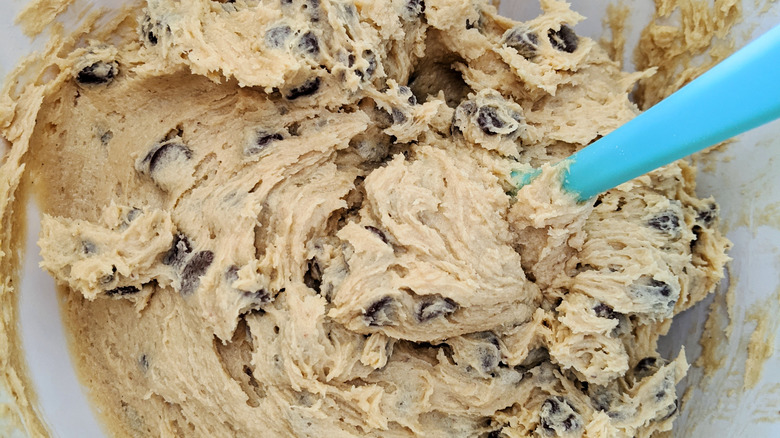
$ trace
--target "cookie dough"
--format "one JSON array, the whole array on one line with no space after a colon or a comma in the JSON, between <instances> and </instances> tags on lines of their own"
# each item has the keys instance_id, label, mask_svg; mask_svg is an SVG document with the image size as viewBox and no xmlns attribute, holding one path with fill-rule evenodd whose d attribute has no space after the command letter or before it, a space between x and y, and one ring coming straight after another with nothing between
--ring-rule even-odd
<instances>
[{"instance_id":1,"label":"cookie dough","mask_svg":"<svg viewBox=\"0 0 780 438\"><path fill-rule=\"evenodd\" d=\"M39 78L20 90L8 90L1 126L13 149L3 167L34 188L44 214L40 239L42 265L64 289L64 310L81 374L111 431L118 436L549 437L644 437L670 430L679 408L675 386L688 370L684 354L662 359L655 348L674 316L702 299L720 281L728 243L717 229L718 208L713 200L695 197L695 170L683 161L666 166L579 205L560 189L558 161L631 119L639 112L628 96L635 83L653 72L624 73L595 42L576 34L575 25L583 18L560 0L541 0L543 15L523 23L504 18L487 0L237 0L232 2L148 0L101 26L87 26L72 36L57 35L37 64ZM542 167L541 177L518 191L511 174Z\"/></svg>"}]
</instances>

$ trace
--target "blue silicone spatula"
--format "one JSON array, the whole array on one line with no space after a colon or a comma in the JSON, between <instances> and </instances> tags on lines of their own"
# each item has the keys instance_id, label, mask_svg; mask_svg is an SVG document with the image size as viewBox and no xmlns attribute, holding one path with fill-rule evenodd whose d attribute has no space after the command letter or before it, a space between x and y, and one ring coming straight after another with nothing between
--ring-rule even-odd
<instances>
[{"instance_id":1,"label":"blue silicone spatula","mask_svg":"<svg viewBox=\"0 0 780 438\"><path fill-rule=\"evenodd\" d=\"M587 200L626 181L780 117L780 25L766 33L679 90L616 130L567 158L569 166L563 173L563 188L577 195L580 201ZM538 171L514 176L522 186L538 175Z\"/></svg>"}]
</instances>

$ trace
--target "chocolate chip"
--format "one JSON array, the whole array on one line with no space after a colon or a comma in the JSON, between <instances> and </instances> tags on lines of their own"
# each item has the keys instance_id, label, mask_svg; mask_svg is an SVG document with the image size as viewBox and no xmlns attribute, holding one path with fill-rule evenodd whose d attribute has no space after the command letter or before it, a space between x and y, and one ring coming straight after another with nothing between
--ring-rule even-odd
<instances>
[{"instance_id":1,"label":"chocolate chip","mask_svg":"<svg viewBox=\"0 0 780 438\"><path fill-rule=\"evenodd\" d=\"M129 223L133 221L139 217L142 213L142 210L141 210L137 208L133 208L127 213L126 218L126 222Z\"/></svg>"},{"instance_id":2,"label":"chocolate chip","mask_svg":"<svg viewBox=\"0 0 780 438\"><path fill-rule=\"evenodd\" d=\"M661 411L663 412L658 416L661 417L656 420L657 421L664 421L670 418L678 411L679 407L679 403L678 399L675 399L673 403L667 406L665 410L666 412Z\"/></svg>"},{"instance_id":3,"label":"chocolate chip","mask_svg":"<svg viewBox=\"0 0 780 438\"><path fill-rule=\"evenodd\" d=\"M297 99L301 97L309 96L315 94L319 89L321 81L319 77L315 77L306 81L301 85L290 90L285 97L289 100L293 100Z\"/></svg>"},{"instance_id":4,"label":"chocolate chip","mask_svg":"<svg viewBox=\"0 0 780 438\"><path fill-rule=\"evenodd\" d=\"M147 355L146 354L142 354L139 359L138 362L140 367L142 371L146 372L149 368L149 360Z\"/></svg>"},{"instance_id":5,"label":"chocolate chip","mask_svg":"<svg viewBox=\"0 0 780 438\"><path fill-rule=\"evenodd\" d=\"M156 45L158 42L158 34L160 26L159 23L153 23L150 16L146 15L141 25L140 33L152 45Z\"/></svg>"},{"instance_id":6,"label":"chocolate chip","mask_svg":"<svg viewBox=\"0 0 780 438\"><path fill-rule=\"evenodd\" d=\"M642 372L647 370L651 368L657 369L657 359L654 357L647 357L640 360L635 367L635 371Z\"/></svg>"},{"instance_id":7,"label":"chocolate chip","mask_svg":"<svg viewBox=\"0 0 780 438\"><path fill-rule=\"evenodd\" d=\"M107 130L100 136L100 140L103 145L107 145L113 137L113 132L109 130Z\"/></svg>"},{"instance_id":8,"label":"chocolate chip","mask_svg":"<svg viewBox=\"0 0 780 438\"><path fill-rule=\"evenodd\" d=\"M661 361L654 357L647 357L642 359L637 363L633 369L634 378L638 381L648 376L655 374L662 365Z\"/></svg>"},{"instance_id":9,"label":"chocolate chip","mask_svg":"<svg viewBox=\"0 0 780 438\"><path fill-rule=\"evenodd\" d=\"M347 58L348 62L347 64L350 68L354 65L355 59L356 59L354 54L350 53Z\"/></svg>"},{"instance_id":10,"label":"chocolate chip","mask_svg":"<svg viewBox=\"0 0 780 438\"><path fill-rule=\"evenodd\" d=\"M651 305L653 311L660 312L666 312L675 305L676 299L673 295L674 290L671 284L658 280L650 276L646 275L641 277L632 284L629 289L629 293L639 301L644 302Z\"/></svg>"},{"instance_id":11,"label":"chocolate chip","mask_svg":"<svg viewBox=\"0 0 780 438\"><path fill-rule=\"evenodd\" d=\"M263 304L267 303L271 301L271 296L266 290L261 288L256 291L252 292L248 292L244 291L243 294L244 297L256 302L256 303Z\"/></svg>"},{"instance_id":12,"label":"chocolate chip","mask_svg":"<svg viewBox=\"0 0 780 438\"><path fill-rule=\"evenodd\" d=\"M410 88L406 86L400 86L398 90L399 94L402 96L409 96L407 100L410 105L416 105L417 103L417 99Z\"/></svg>"},{"instance_id":13,"label":"chocolate chip","mask_svg":"<svg viewBox=\"0 0 780 438\"><path fill-rule=\"evenodd\" d=\"M375 227L371 226L365 226L366 230L370 231L379 237L383 242L387 244L389 242L386 236L382 231Z\"/></svg>"},{"instance_id":14,"label":"chocolate chip","mask_svg":"<svg viewBox=\"0 0 780 438\"><path fill-rule=\"evenodd\" d=\"M500 360L500 352L495 346L491 345L480 345L477 350L479 355L480 364L482 371L486 373L490 373L495 370L496 367L498 367Z\"/></svg>"},{"instance_id":15,"label":"chocolate chip","mask_svg":"<svg viewBox=\"0 0 780 438\"><path fill-rule=\"evenodd\" d=\"M176 161L185 161L192 158L192 152L188 147L178 143L166 143L161 145L150 153L148 161L148 167L150 175L154 175L155 171Z\"/></svg>"},{"instance_id":16,"label":"chocolate chip","mask_svg":"<svg viewBox=\"0 0 780 438\"><path fill-rule=\"evenodd\" d=\"M363 311L363 318L366 324L370 326L383 326L392 324L394 317L394 301L390 296L386 296L376 301Z\"/></svg>"},{"instance_id":17,"label":"chocolate chip","mask_svg":"<svg viewBox=\"0 0 780 438\"><path fill-rule=\"evenodd\" d=\"M514 49L522 56L526 59L531 59L535 57L537 53L538 43L538 35L523 25L519 25L506 32L503 38L504 44Z\"/></svg>"},{"instance_id":18,"label":"chocolate chip","mask_svg":"<svg viewBox=\"0 0 780 438\"><path fill-rule=\"evenodd\" d=\"M133 286L122 286L117 288L105 291L105 294L109 296L113 296L117 295L122 296L136 293L140 291L139 287Z\"/></svg>"},{"instance_id":19,"label":"chocolate chip","mask_svg":"<svg viewBox=\"0 0 780 438\"><path fill-rule=\"evenodd\" d=\"M407 14L411 17L418 17L424 13L426 7L423 0L408 0L405 7Z\"/></svg>"},{"instance_id":20,"label":"chocolate chip","mask_svg":"<svg viewBox=\"0 0 780 438\"><path fill-rule=\"evenodd\" d=\"M553 47L558 50L563 52L572 53L577 50L579 38L573 30L568 25L561 25L560 29L556 31L551 28L548 32L548 37Z\"/></svg>"},{"instance_id":21,"label":"chocolate chip","mask_svg":"<svg viewBox=\"0 0 780 438\"><path fill-rule=\"evenodd\" d=\"M680 226L680 219L674 211L669 210L661 213L647 221L647 225L653 228L668 234L675 234L679 232Z\"/></svg>"},{"instance_id":22,"label":"chocolate chip","mask_svg":"<svg viewBox=\"0 0 780 438\"><path fill-rule=\"evenodd\" d=\"M489 135L495 135L498 133L496 129L504 128L505 124L499 117L495 108L488 106L483 106L479 108L477 119L477 122L482 131Z\"/></svg>"},{"instance_id":23,"label":"chocolate chip","mask_svg":"<svg viewBox=\"0 0 780 438\"><path fill-rule=\"evenodd\" d=\"M417 306L416 315L418 322L424 322L443 316L448 315L456 311L459 307L457 303L450 298L444 298L440 296L425 296Z\"/></svg>"},{"instance_id":24,"label":"chocolate chip","mask_svg":"<svg viewBox=\"0 0 780 438\"><path fill-rule=\"evenodd\" d=\"M207 250L195 253L187 263L181 273L181 286L180 293L183 295L188 295L195 291L199 285L200 277L205 274L210 265L212 264L214 256L213 252Z\"/></svg>"},{"instance_id":25,"label":"chocolate chip","mask_svg":"<svg viewBox=\"0 0 780 438\"><path fill-rule=\"evenodd\" d=\"M305 54L312 56L316 56L320 53L320 49L317 37L312 31L308 31L302 35L298 41L297 46L298 50Z\"/></svg>"},{"instance_id":26,"label":"chocolate chip","mask_svg":"<svg viewBox=\"0 0 780 438\"><path fill-rule=\"evenodd\" d=\"M515 370L520 372L524 372L532 369L550 360L549 351L544 347L538 347L531 350L523 360L521 363L515 366Z\"/></svg>"},{"instance_id":27,"label":"chocolate chip","mask_svg":"<svg viewBox=\"0 0 780 438\"><path fill-rule=\"evenodd\" d=\"M259 153L268 147L273 142L285 139L281 133L273 133L263 130L257 130L255 139L246 147L244 151L245 155L253 155Z\"/></svg>"},{"instance_id":28,"label":"chocolate chip","mask_svg":"<svg viewBox=\"0 0 780 438\"><path fill-rule=\"evenodd\" d=\"M698 225L694 225L691 230L694 235L694 239L690 241L690 249L692 253L698 242L700 241L702 233L702 227Z\"/></svg>"},{"instance_id":29,"label":"chocolate chip","mask_svg":"<svg viewBox=\"0 0 780 438\"><path fill-rule=\"evenodd\" d=\"M718 216L718 207L716 203L711 203L703 210L699 210L695 221L700 223L706 227L711 227Z\"/></svg>"},{"instance_id":30,"label":"chocolate chip","mask_svg":"<svg viewBox=\"0 0 780 438\"><path fill-rule=\"evenodd\" d=\"M290 27L286 25L274 27L267 30L264 38L266 45L271 48L279 48L283 47L286 42L289 38L292 33L292 31Z\"/></svg>"},{"instance_id":31,"label":"chocolate chip","mask_svg":"<svg viewBox=\"0 0 780 438\"><path fill-rule=\"evenodd\" d=\"M320 266L316 259L309 259L307 262L307 267L306 271L304 275L304 284L311 289L315 290L317 293L321 293L321 286L322 274Z\"/></svg>"},{"instance_id":32,"label":"chocolate chip","mask_svg":"<svg viewBox=\"0 0 780 438\"><path fill-rule=\"evenodd\" d=\"M107 285L114 281L117 270L116 266L112 266L112 273L110 274L105 275L101 277L100 282L103 285Z\"/></svg>"},{"instance_id":33,"label":"chocolate chip","mask_svg":"<svg viewBox=\"0 0 780 438\"><path fill-rule=\"evenodd\" d=\"M393 123L396 124L402 124L406 122L408 120L406 116L400 109L396 108L392 108L391 114L393 119Z\"/></svg>"},{"instance_id":34,"label":"chocolate chip","mask_svg":"<svg viewBox=\"0 0 780 438\"><path fill-rule=\"evenodd\" d=\"M581 429L583 424L581 417L567 399L559 396L554 396L546 400L542 405L540 411L540 424L547 434L560 435L566 432L577 431Z\"/></svg>"},{"instance_id":35,"label":"chocolate chip","mask_svg":"<svg viewBox=\"0 0 780 438\"><path fill-rule=\"evenodd\" d=\"M377 66L376 56L373 51L369 50L363 50L362 57L367 61L368 65L365 71L360 70L356 70L355 73L361 78L366 80L372 77L376 70Z\"/></svg>"},{"instance_id":36,"label":"chocolate chip","mask_svg":"<svg viewBox=\"0 0 780 438\"><path fill-rule=\"evenodd\" d=\"M239 271L239 267L235 265L232 265L226 270L225 275L225 281L229 284L231 284L239 278L238 271Z\"/></svg>"},{"instance_id":37,"label":"chocolate chip","mask_svg":"<svg viewBox=\"0 0 780 438\"><path fill-rule=\"evenodd\" d=\"M164 265L176 266L180 266L191 252L193 249L189 239L184 234L178 233L173 240L171 248L165 255L162 261Z\"/></svg>"},{"instance_id":38,"label":"chocolate chip","mask_svg":"<svg viewBox=\"0 0 780 438\"><path fill-rule=\"evenodd\" d=\"M600 304L592 308L598 317L605 318L614 319L618 319L618 314L609 306L601 302Z\"/></svg>"},{"instance_id":39,"label":"chocolate chip","mask_svg":"<svg viewBox=\"0 0 780 438\"><path fill-rule=\"evenodd\" d=\"M84 68L77 74L76 79L79 83L87 85L94 85L110 83L118 73L118 63L115 61L110 62L98 61Z\"/></svg>"},{"instance_id":40,"label":"chocolate chip","mask_svg":"<svg viewBox=\"0 0 780 438\"><path fill-rule=\"evenodd\" d=\"M668 283L651 278L647 284L647 287L655 293L661 295L665 297L669 297L672 291L670 286Z\"/></svg>"},{"instance_id":41,"label":"chocolate chip","mask_svg":"<svg viewBox=\"0 0 780 438\"><path fill-rule=\"evenodd\" d=\"M95 244L93 242L86 240L81 241L82 247L82 252L85 254L93 254L97 252L97 248Z\"/></svg>"}]
</instances>

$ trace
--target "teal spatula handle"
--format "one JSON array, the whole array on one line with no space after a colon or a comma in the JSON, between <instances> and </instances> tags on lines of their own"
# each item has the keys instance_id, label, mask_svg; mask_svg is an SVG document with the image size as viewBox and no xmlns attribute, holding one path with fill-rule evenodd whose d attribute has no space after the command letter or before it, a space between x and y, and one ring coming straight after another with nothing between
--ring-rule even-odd
<instances>
[{"instance_id":1,"label":"teal spatula handle","mask_svg":"<svg viewBox=\"0 0 780 438\"><path fill-rule=\"evenodd\" d=\"M563 176L563 187L585 200L643 174L746 131L780 117L780 26L777 26L670 96L611 133L572 155L570 166Z\"/></svg>"}]
</instances>

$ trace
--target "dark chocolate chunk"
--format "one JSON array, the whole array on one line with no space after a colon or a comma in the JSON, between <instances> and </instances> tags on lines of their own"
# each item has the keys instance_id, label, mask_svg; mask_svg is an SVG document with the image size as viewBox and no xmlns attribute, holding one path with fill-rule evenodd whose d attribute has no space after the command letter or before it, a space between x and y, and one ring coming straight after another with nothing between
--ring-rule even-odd
<instances>
[{"instance_id":1,"label":"dark chocolate chunk","mask_svg":"<svg viewBox=\"0 0 780 438\"><path fill-rule=\"evenodd\" d=\"M143 354L139 357L138 361L138 365L142 372L144 372L148 371L149 367L149 359L147 355L148 354Z\"/></svg>"},{"instance_id":2,"label":"dark chocolate chunk","mask_svg":"<svg viewBox=\"0 0 780 438\"><path fill-rule=\"evenodd\" d=\"M93 254L97 252L97 248L96 246L93 242L86 240L82 240L81 245L82 243L82 252L85 254Z\"/></svg>"},{"instance_id":3,"label":"dark chocolate chunk","mask_svg":"<svg viewBox=\"0 0 780 438\"><path fill-rule=\"evenodd\" d=\"M103 133L100 137L101 144L106 145L108 144L113 137L113 132L109 130L108 130Z\"/></svg>"},{"instance_id":4,"label":"dark chocolate chunk","mask_svg":"<svg viewBox=\"0 0 780 438\"><path fill-rule=\"evenodd\" d=\"M674 234L680 231L680 219L676 213L670 210L661 213L647 221L648 226L663 232L670 234Z\"/></svg>"},{"instance_id":5,"label":"dark chocolate chunk","mask_svg":"<svg viewBox=\"0 0 780 438\"><path fill-rule=\"evenodd\" d=\"M456 311L459 307L457 303L450 298L444 298L440 296L425 296L420 302L417 307L416 314L417 320L422 323L439 317L448 315Z\"/></svg>"},{"instance_id":6,"label":"dark chocolate chunk","mask_svg":"<svg viewBox=\"0 0 780 438\"><path fill-rule=\"evenodd\" d=\"M387 244L389 242L386 236L382 231L375 227L371 226L365 226L366 230L370 231L379 237L383 242Z\"/></svg>"},{"instance_id":7,"label":"dark chocolate chunk","mask_svg":"<svg viewBox=\"0 0 780 438\"><path fill-rule=\"evenodd\" d=\"M657 364L658 360L654 357L647 357L640 360L635 367L635 372L643 372L647 370L653 368L651 369L657 370Z\"/></svg>"},{"instance_id":8,"label":"dark chocolate chunk","mask_svg":"<svg viewBox=\"0 0 780 438\"><path fill-rule=\"evenodd\" d=\"M207 250L205 251L200 251L194 254L187 263L181 273L181 286L180 293L183 295L188 295L195 291L199 285L200 277L205 274L207 270L213 262L214 255L213 252Z\"/></svg>"},{"instance_id":9,"label":"dark chocolate chunk","mask_svg":"<svg viewBox=\"0 0 780 438\"><path fill-rule=\"evenodd\" d=\"M496 130L504 127L505 125L504 121L499 117L495 108L488 106L483 106L479 108L477 119L477 122L482 131L489 135L495 135L498 133Z\"/></svg>"},{"instance_id":10,"label":"dark chocolate chunk","mask_svg":"<svg viewBox=\"0 0 780 438\"><path fill-rule=\"evenodd\" d=\"M371 78L376 71L377 65L376 56L373 51L369 50L363 50L362 57L367 61L368 65L364 71L360 70L356 70L355 73L361 78L367 80Z\"/></svg>"},{"instance_id":11,"label":"dark chocolate chunk","mask_svg":"<svg viewBox=\"0 0 780 438\"><path fill-rule=\"evenodd\" d=\"M593 406L595 410L600 411L609 412L611 408L612 404L615 399L615 395L604 387L596 386L593 392L590 396Z\"/></svg>"},{"instance_id":12,"label":"dark chocolate chunk","mask_svg":"<svg viewBox=\"0 0 780 438\"><path fill-rule=\"evenodd\" d=\"M253 292L248 292L244 291L243 296L252 300L260 304L264 304L271 301L271 296L266 290L262 288L258 290Z\"/></svg>"},{"instance_id":13,"label":"dark chocolate chunk","mask_svg":"<svg viewBox=\"0 0 780 438\"><path fill-rule=\"evenodd\" d=\"M703 231L702 227L698 225L694 225L692 228L692 233L694 234L694 238L690 243L690 248L691 252L693 252L696 245L700 240L702 235L702 231Z\"/></svg>"},{"instance_id":14,"label":"dark chocolate chunk","mask_svg":"<svg viewBox=\"0 0 780 438\"><path fill-rule=\"evenodd\" d=\"M703 210L700 211L699 210L695 221L700 223L706 227L711 227L718 216L718 207L716 203L711 203Z\"/></svg>"},{"instance_id":15,"label":"dark chocolate chunk","mask_svg":"<svg viewBox=\"0 0 780 438\"><path fill-rule=\"evenodd\" d=\"M661 295L665 297L670 297L672 290L668 283L651 278L647 283L646 286L654 293Z\"/></svg>"},{"instance_id":16,"label":"dark chocolate chunk","mask_svg":"<svg viewBox=\"0 0 780 438\"><path fill-rule=\"evenodd\" d=\"M391 324L394 318L394 301L390 296L386 296L371 304L368 308L363 311L363 318L366 324L370 326L383 326Z\"/></svg>"},{"instance_id":17,"label":"dark chocolate chunk","mask_svg":"<svg viewBox=\"0 0 780 438\"><path fill-rule=\"evenodd\" d=\"M660 360L654 357L647 357L640 360L635 366L633 370L634 378L638 381L648 376L655 374L658 370L663 364Z\"/></svg>"},{"instance_id":18,"label":"dark chocolate chunk","mask_svg":"<svg viewBox=\"0 0 780 438\"><path fill-rule=\"evenodd\" d=\"M272 142L283 140L284 138L282 134L277 132L273 133L263 130L257 130L255 140L251 144L246 147L244 151L246 155L253 155L258 153L262 151L268 147Z\"/></svg>"},{"instance_id":19,"label":"dark chocolate chunk","mask_svg":"<svg viewBox=\"0 0 780 438\"><path fill-rule=\"evenodd\" d=\"M151 175L158 169L166 165L176 161L183 161L191 159L192 155L192 151L186 146L176 143L166 143L161 145L151 153L148 161L149 171Z\"/></svg>"},{"instance_id":20,"label":"dark chocolate chunk","mask_svg":"<svg viewBox=\"0 0 780 438\"><path fill-rule=\"evenodd\" d=\"M618 317L617 313L609 306L601 302L600 304L592 308L598 317L602 318L617 319Z\"/></svg>"},{"instance_id":21,"label":"dark chocolate chunk","mask_svg":"<svg viewBox=\"0 0 780 438\"><path fill-rule=\"evenodd\" d=\"M283 47L286 42L292 34L292 31L290 27L286 25L274 27L267 30L264 39L266 45L271 48L279 48Z\"/></svg>"},{"instance_id":22,"label":"dark chocolate chunk","mask_svg":"<svg viewBox=\"0 0 780 438\"><path fill-rule=\"evenodd\" d=\"M538 43L538 35L523 25L520 25L507 31L504 36L504 44L516 50L520 55L529 60L535 57L537 53Z\"/></svg>"},{"instance_id":23,"label":"dark chocolate chunk","mask_svg":"<svg viewBox=\"0 0 780 438\"><path fill-rule=\"evenodd\" d=\"M320 49L318 40L315 34L311 31L308 31L299 38L297 45L298 50L305 54L312 56L316 56L320 53Z\"/></svg>"},{"instance_id":24,"label":"dark chocolate chunk","mask_svg":"<svg viewBox=\"0 0 780 438\"><path fill-rule=\"evenodd\" d=\"M406 11L409 16L415 18L413 17L418 17L424 13L425 9L425 4L423 0L408 0L405 6Z\"/></svg>"},{"instance_id":25,"label":"dark chocolate chunk","mask_svg":"<svg viewBox=\"0 0 780 438\"><path fill-rule=\"evenodd\" d=\"M304 284L311 289L315 290L317 293L321 293L322 274L320 266L316 259L311 259L307 261L307 267L306 271L304 275Z\"/></svg>"},{"instance_id":26,"label":"dark chocolate chunk","mask_svg":"<svg viewBox=\"0 0 780 438\"><path fill-rule=\"evenodd\" d=\"M401 96L409 96L407 100L410 105L416 105L417 103L417 99L410 88L406 86L400 86L398 91Z\"/></svg>"},{"instance_id":27,"label":"dark chocolate chunk","mask_svg":"<svg viewBox=\"0 0 780 438\"><path fill-rule=\"evenodd\" d=\"M125 223L128 224L132 222L139 217L143 213L141 209L136 208L132 208L127 214L126 216Z\"/></svg>"},{"instance_id":28,"label":"dark chocolate chunk","mask_svg":"<svg viewBox=\"0 0 780 438\"><path fill-rule=\"evenodd\" d=\"M84 68L77 74L76 79L80 84L91 85L106 84L111 82L118 73L118 63L115 61L110 62L98 61Z\"/></svg>"},{"instance_id":29,"label":"dark chocolate chunk","mask_svg":"<svg viewBox=\"0 0 780 438\"><path fill-rule=\"evenodd\" d=\"M110 274L105 275L101 277L100 282L103 285L107 285L114 281L117 270L116 266L112 266L112 273Z\"/></svg>"},{"instance_id":30,"label":"dark chocolate chunk","mask_svg":"<svg viewBox=\"0 0 780 438\"><path fill-rule=\"evenodd\" d=\"M178 233L173 240L172 247L165 255L162 261L164 265L176 266L180 266L193 249L189 239L184 234Z\"/></svg>"},{"instance_id":31,"label":"dark chocolate chunk","mask_svg":"<svg viewBox=\"0 0 780 438\"><path fill-rule=\"evenodd\" d=\"M228 284L229 285L233 283L234 281L238 280L239 276L238 275L239 267L235 265L232 265L226 270L225 275L225 280Z\"/></svg>"},{"instance_id":32,"label":"dark chocolate chunk","mask_svg":"<svg viewBox=\"0 0 780 438\"><path fill-rule=\"evenodd\" d=\"M525 372L534 368L550 360L549 351L544 347L538 347L533 349L532 349L521 363L515 366L515 370L519 372Z\"/></svg>"},{"instance_id":33,"label":"dark chocolate chunk","mask_svg":"<svg viewBox=\"0 0 780 438\"><path fill-rule=\"evenodd\" d=\"M147 15L142 22L140 32L143 37L152 45L156 45L158 42L158 34L160 26L159 23L153 23L150 16Z\"/></svg>"},{"instance_id":34,"label":"dark chocolate chunk","mask_svg":"<svg viewBox=\"0 0 780 438\"><path fill-rule=\"evenodd\" d=\"M480 365L483 372L488 373L494 371L496 367L498 367L500 360L500 351L494 345L480 345L477 350L479 355Z\"/></svg>"},{"instance_id":35,"label":"dark chocolate chunk","mask_svg":"<svg viewBox=\"0 0 780 438\"><path fill-rule=\"evenodd\" d=\"M117 295L122 296L131 294L139 292L141 290L135 286L123 286L117 288L105 291L106 295L113 296Z\"/></svg>"},{"instance_id":36,"label":"dark chocolate chunk","mask_svg":"<svg viewBox=\"0 0 780 438\"><path fill-rule=\"evenodd\" d=\"M564 24L556 31L551 28L548 32L548 37L553 48L563 52L572 53L577 50L579 39L575 32L568 26Z\"/></svg>"},{"instance_id":37,"label":"dark chocolate chunk","mask_svg":"<svg viewBox=\"0 0 780 438\"><path fill-rule=\"evenodd\" d=\"M319 77L315 77L306 81L303 84L288 91L287 95L285 97L289 100L293 100L297 99L301 97L309 96L315 94L319 89L321 83L321 79Z\"/></svg>"},{"instance_id":38,"label":"dark chocolate chunk","mask_svg":"<svg viewBox=\"0 0 780 438\"><path fill-rule=\"evenodd\" d=\"M578 431L582 428L583 422L581 417L568 400L560 396L554 396L546 400L542 405L540 411L540 424L543 430L549 434L562 435L566 432Z\"/></svg>"},{"instance_id":39,"label":"dark chocolate chunk","mask_svg":"<svg viewBox=\"0 0 780 438\"><path fill-rule=\"evenodd\" d=\"M667 406L665 410L659 415L656 421L664 421L672 417L678 411L679 407L679 402L676 398L673 403Z\"/></svg>"},{"instance_id":40,"label":"dark chocolate chunk","mask_svg":"<svg viewBox=\"0 0 780 438\"><path fill-rule=\"evenodd\" d=\"M673 296L675 291L671 285L663 281L657 280L650 276L642 276L631 285L629 289L629 293L639 300L651 304L654 312L666 312L675 305L676 297Z\"/></svg>"},{"instance_id":41,"label":"dark chocolate chunk","mask_svg":"<svg viewBox=\"0 0 780 438\"><path fill-rule=\"evenodd\" d=\"M400 109L396 108L392 108L391 114L393 119L393 123L396 124L402 124L406 122L408 120L406 116Z\"/></svg>"}]
</instances>

